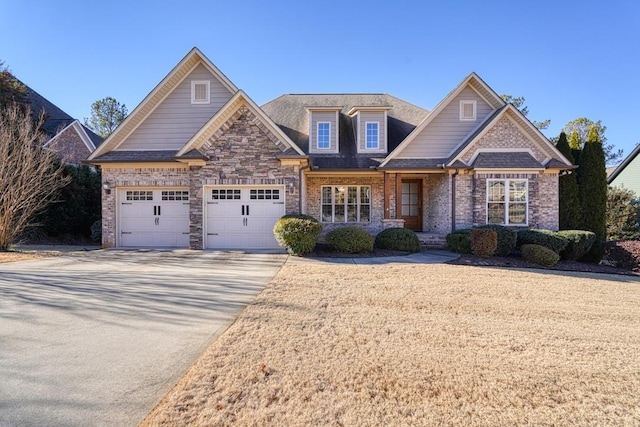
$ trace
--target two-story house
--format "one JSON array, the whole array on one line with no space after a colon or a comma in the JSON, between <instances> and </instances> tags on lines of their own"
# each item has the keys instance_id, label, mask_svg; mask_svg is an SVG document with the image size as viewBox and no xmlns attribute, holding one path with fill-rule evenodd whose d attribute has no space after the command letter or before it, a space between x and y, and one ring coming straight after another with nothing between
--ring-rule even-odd
<instances>
[{"instance_id":1,"label":"two-story house","mask_svg":"<svg viewBox=\"0 0 640 427\"><path fill-rule=\"evenodd\" d=\"M476 73L471 73L430 112L387 94L286 94L259 107L211 63L197 48L192 49L154 89L103 144L90 156L89 162L101 166L103 173L103 246L189 247L196 249L253 249L278 247L271 230L279 217L287 213L305 212L321 221L325 230L344 225L359 225L374 234L387 227L406 227L418 231L443 235L455 229L490 223L519 227L558 228L558 175L572 165L517 109L503 101Z\"/></svg>"}]
</instances>

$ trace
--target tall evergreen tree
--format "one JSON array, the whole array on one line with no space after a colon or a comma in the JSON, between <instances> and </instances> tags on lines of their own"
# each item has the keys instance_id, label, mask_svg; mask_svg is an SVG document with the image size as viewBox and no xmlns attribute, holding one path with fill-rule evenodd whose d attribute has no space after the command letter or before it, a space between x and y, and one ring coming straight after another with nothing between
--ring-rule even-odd
<instances>
[{"instance_id":1,"label":"tall evergreen tree","mask_svg":"<svg viewBox=\"0 0 640 427\"><path fill-rule=\"evenodd\" d=\"M559 177L559 228L562 230L570 230L579 229L582 223L582 214L580 202L578 195L578 187L576 174L575 172ZM565 133L561 131L556 147L571 163L575 162Z\"/></svg>"},{"instance_id":2,"label":"tall evergreen tree","mask_svg":"<svg viewBox=\"0 0 640 427\"><path fill-rule=\"evenodd\" d=\"M581 163L579 159L582 148L582 143L578 133L575 129L570 136L569 145L573 158L573 163L577 164Z\"/></svg>"},{"instance_id":3,"label":"tall evergreen tree","mask_svg":"<svg viewBox=\"0 0 640 427\"><path fill-rule=\"evenodd\" d=\"M579 197L581 202L583 221L582 229L596 233L596 239L589 257L593 261L599 261L602 255L602 245L606 239L606 214L607 190L605 156L601 140L596 128L592 126L580 156L578 174Z\"/></svg>"}]
</instances>

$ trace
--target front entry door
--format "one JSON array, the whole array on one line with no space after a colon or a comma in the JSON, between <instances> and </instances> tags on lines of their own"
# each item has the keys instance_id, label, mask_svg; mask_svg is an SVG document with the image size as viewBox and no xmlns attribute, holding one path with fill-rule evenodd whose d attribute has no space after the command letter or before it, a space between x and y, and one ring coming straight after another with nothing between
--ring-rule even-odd
<instances>
[{"instance_id":1,"label":"front entry door","mask_svg":"<svg viewBox=\"0 0 640 427\"><path fill-rule=\"evenodd\" d=\"M416 231L422 231L422 180L402 180L401 193L401 216L405 222L404 227Z\"/></svg>"}]
</instances>

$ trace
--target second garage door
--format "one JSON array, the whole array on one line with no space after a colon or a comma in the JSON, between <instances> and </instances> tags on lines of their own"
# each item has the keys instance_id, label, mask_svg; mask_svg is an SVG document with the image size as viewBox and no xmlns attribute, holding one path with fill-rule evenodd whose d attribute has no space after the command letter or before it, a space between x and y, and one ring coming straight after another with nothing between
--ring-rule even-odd
<instances>
[{"instance_id":1,"label":"second garage door","mask_svg":"<svg viewBox=\"0 0 640 427\"><path fill-rule=\"evenodd\" d=\"M207 204L206 221L206 249L269 249L280 248L273 234L273 228L276 222L285 212L284 187L280 186L240 187L205 187Z\"/></svg>"}]
</instances>

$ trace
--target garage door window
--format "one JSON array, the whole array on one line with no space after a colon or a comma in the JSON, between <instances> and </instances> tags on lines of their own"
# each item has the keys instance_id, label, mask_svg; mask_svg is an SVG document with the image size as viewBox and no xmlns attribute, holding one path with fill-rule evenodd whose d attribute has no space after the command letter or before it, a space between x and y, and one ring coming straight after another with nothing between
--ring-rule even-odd
<instances>
[{"instance_id":1,"label":"garage door window","mask_svg":"<svg viewBox=\"0 0 640 427\"><path fill-rule=\"evenodd\" d=\"M280 189L251 189L250 192L250 200L280 200Z\"/></svg>"},{"instance_id":2,"label":"garage door window","mask_svg":"<svg viewBox=\"0 0 640 427\"><path fill-rule=\"evenodd\" d=\"M127 191L126 194L126 200L129 201L153 201L153 191L142 191L134 190L136 191L131 190L133 191Z\"/></svg>"},{"instance_id":3,"label":"garage door window","mask_svg":"<svg viewBox=\"0 0 640 427\"><path fill-rule=\"evenodd\" d=\"M212 189L212 200L241 200L241 189Z\"/></svg>"},{"instance_id":4,"label":"garage door window","mask_svg":"<svg viewBox=\"0 0 640 427\"><path fill-rule=\"evenodd\" d=\"M162 192L161 196L163 201L188 201L189 199L189 195L188 191L178 191L171 190L167 191L162 191Z\"/></svg>"}]
</instances>

